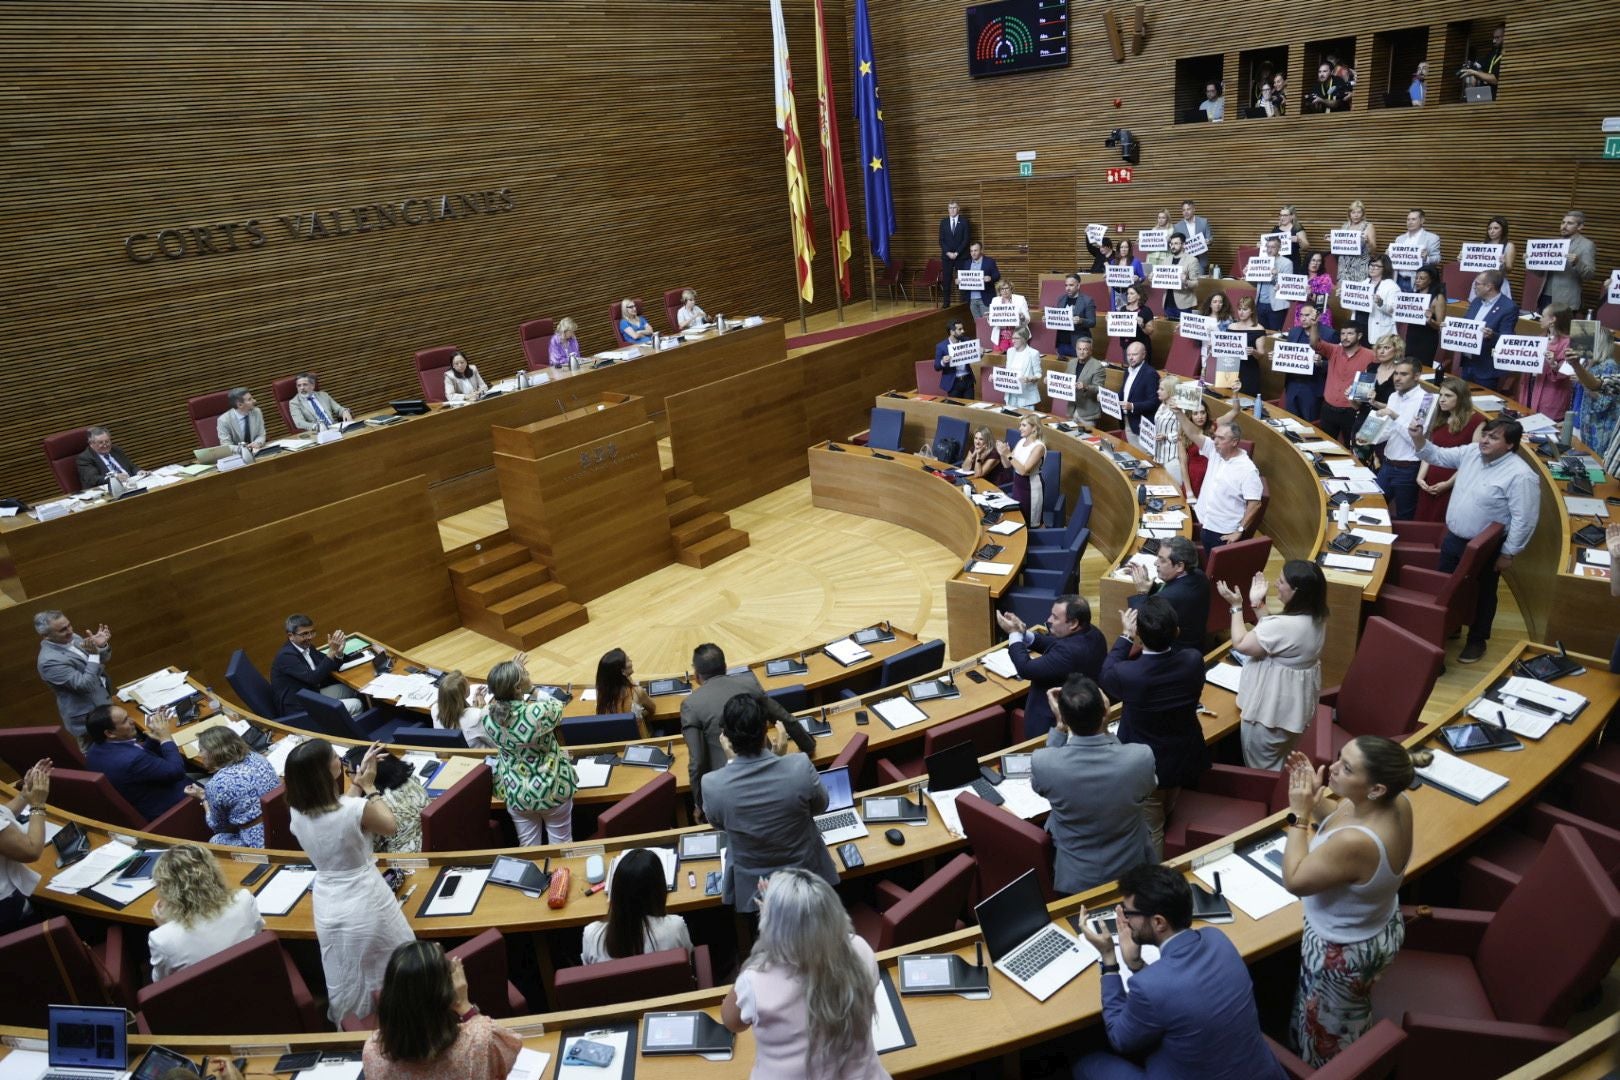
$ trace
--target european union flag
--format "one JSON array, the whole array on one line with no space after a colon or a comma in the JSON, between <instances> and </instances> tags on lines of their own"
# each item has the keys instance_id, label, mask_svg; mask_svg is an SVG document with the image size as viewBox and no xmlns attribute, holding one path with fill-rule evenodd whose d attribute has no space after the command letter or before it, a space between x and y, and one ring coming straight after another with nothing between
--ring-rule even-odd
<instances>
[{"instance_id":1,"label":"european union flag","mask_svg":"<svg viewBox=\"0 0 1620 1080\"><path fill-rule=\"evenodd\" d=\"M895 226L884 123L869 18L867 0L856 0L854 111L859 127L864 179L866 230L874 256L885 264L889 261L889 245Z\"/></svg>"}]
</instances>

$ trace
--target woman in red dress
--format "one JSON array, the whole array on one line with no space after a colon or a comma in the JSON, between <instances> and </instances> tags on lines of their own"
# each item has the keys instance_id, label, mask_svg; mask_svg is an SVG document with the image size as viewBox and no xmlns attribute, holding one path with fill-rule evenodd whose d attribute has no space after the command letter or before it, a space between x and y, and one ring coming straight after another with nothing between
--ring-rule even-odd
<instances>
[{"instance_id":1,"label":"woman in red dress","mask_svg":"<svg viewBox=\"0 0 1620 1080\"><path fill-rule=\"evenodd\" d=\"M1473 407L1468 383L1459 378L1450 375L1440 382L1434 427L1427 439L1439 447L1456 447L1479 441L1485 417ZM1455 470L1424 462L1416 475L1419 492L1414 520L1436 522L1444 522L1451 489L1455 482Z\"/></svg>"}]
</instances>

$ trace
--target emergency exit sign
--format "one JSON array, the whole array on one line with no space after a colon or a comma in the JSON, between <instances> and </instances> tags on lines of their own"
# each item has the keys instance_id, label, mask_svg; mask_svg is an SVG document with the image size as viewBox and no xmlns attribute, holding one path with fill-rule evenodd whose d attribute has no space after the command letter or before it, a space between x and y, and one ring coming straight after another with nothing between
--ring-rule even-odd
<instances>
[{"instance_id":1,"label":"emergency exit sign","mask_svg":"<svg viewBox=\"0 0 1620 1080\"><path fill-rule=\"evenodd\" d=\"M1604 158L1609 159L1620 159L1620 135L1607 135L1605 141Z\"/></svg>"},{"instance_id":2,"label":"emergency exit sign","mask_svg":"<svg viewBox=\"0 0 1620 1080\"><path fill-rule=\"evenodd\" d=\"M1133 172L1130 167L1107 168L1106 175L1106 182L1110 184L1132 183Z\"/></svg>"},{"instance_id":3,"label":"emergency exit sign","mask_svg":"<svg viewBox=\"0 0 1620 1080\"><path fill-rule=\"evenodd\" d=\"M1033 173L1033 161L1022 161L1018 163L1020 177L1032 177Z\"/></svg>"}]
</instances>

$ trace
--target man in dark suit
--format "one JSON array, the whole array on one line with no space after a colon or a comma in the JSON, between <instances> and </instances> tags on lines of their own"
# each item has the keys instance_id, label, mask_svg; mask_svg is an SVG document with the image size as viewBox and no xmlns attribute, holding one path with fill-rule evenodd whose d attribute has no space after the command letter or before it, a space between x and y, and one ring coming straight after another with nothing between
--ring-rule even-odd
<instances>
[{"instance_id":1,"label":"man in dark suit","mask_svg":"<svg viewBox=\"0 0 1620 1080\"><path fill-rule=\"evenodd\" d=\"M1119 879L1122 901L1114 909L1119 931L1119 956L1132 971L1128 988L1123 980L1110 933L1082 911L1081 929L1088 942L1101 953L1101 992L1104 1027L1112 1051L1095 1051L1082 1057L1073 1070L1077 1080L1113 1080L1124 1077L1198 1077L1202 1080L1284 1080L1287 1075L1270 1050L1261 1032L1251 977L1240 953L1221 931L1210 926L1192 930L1192 895L1182 871L1149 863L1134 868ZM1160 958L1148 966L1140 955L1143 944L1157 947Z\"/></svg>"},{"instance_id":2,"label":"man in dark suit","mask_svg":"<svg viewBox=\"0 0 1620 1080\"><path fill-rule=\"evenodd\" d=\"M969 228L966 219L961 215L958 203L953 200L948 204L947 215L941 219L939 227L939 243L942 269L941 274L942 307L951 307L951 296L955 281L955 272L968 248Z\"/></svg>"},{"instance_id":3,"label":"man in dark suit","mask_svg":"<svg viewBox=\"0 0 1620 1080\"><path fill-rule=\"evenodd\" d=\"M995 293L997 283L1000 279L999 269L995 260L984 254L981 243L973 242L969 247L968 255L958 263L958 270L978 270L984 273L984 284L981 290L964 290L964 298L969 302L973 317L977 319L985 317L990 299Z\"/></svg>"},{"instance_id":4,"label":"man in dark suit","mask_svg":"<svg viewBox=\"0 0 1620 1080\"><path fill-rule=\"evenodd\" d=\"M1151 749L1139 744L1123 744L1105 729L1106 704L1094 680L1078 673L1046 693L1055 715L1055 730L1067 741L1034 751L1031 766L1031 788L1052 804L1044 827L1054 840L1054 886L1064 894L1079 893L1114 879L1153 857L1142 804L1157 786Z\"/></svg>"},{"instance_id":5,"label":"man in dark suit","mask_svg":"<svg viewBox=\"0 0 1620 1080\"><path fill-rule=\"evenodd\" d=\"M115 474L126 481L141 474L126 453L116 446L108 429L98 426L88 429L88 447L76 457L75 461L81 488L86 489L97 487L106 483L108 475Z\"/></svg>"},{"instance_id":6,"label":"man in dark suit","mask_svg":"<svg viewBox=\"0 0 1620 1080\"><path fill-rule=\"evenodd\" d=\"M271 665L271 698L279 716L303 711L297 700L298 691L308 689L341 701L352 715L359 715L361 703L357 693L335 678L343 653L346 636L340 629L329 634L325 650L317 648L313 621L307 615L295 614L286 618L284 626L289 641L278 651Z\"/></svg>"},{"instance_id":7,"label":"man in dark suit","mask_svg":"<svg viewBox=\"0 0 1620 1080\"><path fill-rule=\"evenodd\" d=\"M1068 307L1073 313L1074 330L1056 330L1055 335L1055 347L1058 355L1072 358L1076 356L1074 340L1081 337L1090 339L1097 320L1095 304L1091 298L1080 291L1080 280L1075 274L1066 275L1064 292L1053 307Z\"/></svg>"},{"instance_id":8,"label":"man in dark suit","mask_svg":"<svg viewBox=\"0 0 1620 1080\"><path fill-rule=\"evenodd\" d=\"M1180 788L1197 779L1212 763L1197 713L1204 682L1203 656L1195 649L1174 647L1178 632L1176 612L1163 597L1148 597L1140 607L1123 612L1123 630L1103 664L1099 684L1110 699L1124 704L1118 735L1121 742L1147 744L1154 754L1159 787L1144 805L1154 850L1162 856L1165 819L1173 808ZM1139 635L1141 654L1130 657Z\"/></svg>"},{"instance_id":9,"label":"man in dark suit","mask_svg":"<svg viewBox=\"0 0 1620 1080\"><path fill-rule=\"evenodd\" d=\"M1482 351L1476 356L1458 354L1461 378L1494 390L1499 385L1500 375L1494 365L1494 350L1499 336L1513 333L1519 314L1519 308L1513 300L1502 294L1503 275L1500 269L1480 272L1475 281L1475 296L1468 306L1464 319L1482 321L1485 325Z\"/></svg>"},{"instance_id":10,"label":"man in dark suit","mask_svg":"<svg viewBox=\"0 0 1620 1080\"><path fill-rule=\"evenodd\" d=\"M724 653L716 644L706 643L698 646L693 653L693 674L699 685L682 703L680 713L682 734L688 748L690 789L700 818L704 815L701 782L703 776L724 766L728 758L721 744L721 722L726 704L731 698L745 694L758 701L771 731L770 747L778 755L785 754L789 740L808 756L814 754L814 740L780 704L766 695L756 680L728 675Z\"/></svg>"},{"instance_id":11,"label":"man in dark suit","mask_svg":"<svg viewBox=\"0 0 1620 1080\"><path fill-rule=\"evenodd\" d=\"M1119 397L1132 444L1152 454L1153 427L1159 403L1159 373L1147 361L1147 347L1141 341L1131 341L1126 347L1126 375Z\"/></svg>"},{"instance_id":12,"label":"man in dark suit","mask_svg":"<svg viewBox=\"0 0 1620 1080\"><path fill-rule=\"evenodd\" d=\"M1139 609L1150 596L1158 596L1169 602L1175 612L1181 632L1176 639L1177 646L1196 648L1202 653L1207 629L1211 599L1210 581L1200 568L1197 545L1183 535L1162 540L1156 557L1156 570L1160 583L1154 586L1144 566L1132 562L1130 570L1137 593L1128 599L1129 608Z\"/></svg>"},{"instance_id":13,"label":"man in dark suit","mask_svg":"<svg viewBox=\"0 0 1620 1080\"><path fill-rule=\"evenodd\" d=\"M130 719L124 709L116 705L102 705L92 710L86 721L88 744L85 754L88 769L105 774L116 791L148 822L162 814L187 797L186 788L189 782L185 769L185 762L175 745L167 736L172 716L165 710L155 713L148 722L150 734L141 732Z\"/></svg>"},{"instance_id":14,"label":"man in dark suit","mask_svg":"<svg viewBox=\"0 0 1620 1080\"><path fill-rule=\"evenodd\" d=\"M950 346L968 339L964 322L953 319L947 326L947 338L937 345L933 363L934 369L941 372L940 391L948 396L970 398L975 397L975 382L971 366L958 367L949 360Z\"/></svg>"},{"instance_id":15,"label":"man in dark suit","mask_svg":"<svg viewBox=\"0 0 1620 1080\"><path fill-rule=\"evenodd\" d=\"M1008 612L997 612L997 620L1003 631L1009 634L1008 651L1018 676L1032 684L1025 704L1022 740L1046 734L1049 746L1061 745L1066 738L1054 729L1054 717L1047 698L1047 690L1061 686L1071 674L1082 674L1094 679L1100 672L1106 647L1102 634L1091 622L1091 611L1087 600L1072 594L1055 598L1043 635L1030 631L1019 617Z\"/></svg>"}]
</instances>

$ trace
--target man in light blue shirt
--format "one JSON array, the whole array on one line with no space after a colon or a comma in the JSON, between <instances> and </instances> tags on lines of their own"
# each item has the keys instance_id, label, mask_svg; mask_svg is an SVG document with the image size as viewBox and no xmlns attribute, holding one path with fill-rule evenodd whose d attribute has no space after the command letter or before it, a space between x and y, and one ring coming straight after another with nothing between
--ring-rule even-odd
<instances>
[{"instance_id":1,"label":"man in light blue shirt","mask_svg":"<svg viewBox=\"0 0 1620 1080\"><path fill-rule=\"evenodd\" d=\"M1524 431L1518 422L1499 418L1484 424L1479 442L1458 447L1442 448L1428 442L1421 423L1414 423L1407 429L1419 460L1458 470L1446 514L1446 532L1442 542L1439 569L1446 574L1454 571L1469 541L1495 521L1507 528L1499 556L1479 570L1476 612L1458 661L1468 665L1483 658L1496 609L1499 576L1526 546L1537 525L1540 505L1535 471L1516 454Z\"/></svg>"}]
</instances>

